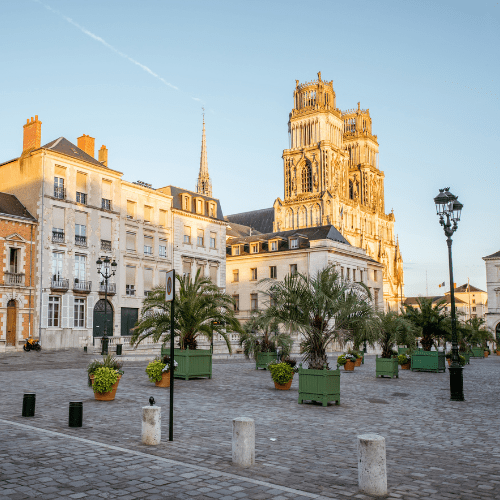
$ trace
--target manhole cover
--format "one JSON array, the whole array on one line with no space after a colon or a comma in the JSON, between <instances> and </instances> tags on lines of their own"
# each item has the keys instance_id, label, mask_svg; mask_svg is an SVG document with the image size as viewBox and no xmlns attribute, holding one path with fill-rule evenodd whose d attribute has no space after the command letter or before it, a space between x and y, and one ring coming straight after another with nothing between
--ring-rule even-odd
<instances>
[{"instance_id":1,"label":"manhole cover","mask_svg":"<svg viewBox=\"0 0 500 500\"><path fill-rule=\"evenodd\" d=\"M389 402L385 400L379 399L369 399L367 400L371 403L388 404L389 404Z\"/></svg>"},{"instance_id":2,"label":"manhole cover","mask_svg":"<svg viewBox=\"0 0 500 500\"><path fill-rule=\"evenodd\" d=\"M407 393L403 393L395 392L397 393L393 393L392 396L399 397L406 397L410 395Z\"/></svg>"}]
</instances>

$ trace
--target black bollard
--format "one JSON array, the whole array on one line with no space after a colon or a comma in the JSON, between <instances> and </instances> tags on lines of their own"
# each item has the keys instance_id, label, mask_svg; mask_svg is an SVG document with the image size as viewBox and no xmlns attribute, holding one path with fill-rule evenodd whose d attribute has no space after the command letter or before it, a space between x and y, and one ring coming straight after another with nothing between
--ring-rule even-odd
<instances>
[{"instance_id":1,"label":"black bollard","mask_svg":"<svg viewBox=\"0 0 500 500\"><path fill-rule=\"evenodd\" d=\"M69 427L82 427L83 415L83 402L69 402Z\"/></svg>"},{"instance_id":2,"label":"black bollard","mask_svg":"<svg viewBox=\"0 0 500 500\"><path fill-rule=\"evenodd\" d=\"M36 394L34 393L25 393L23 397L23 401L22 414L23 417L33 417L35 414L35 410Z\"/></svg>"},{"instance_id":3,"label":"black bollard","mask_svg":"<svg viewBox=\"0 0 500 500\"><path fill-rule=\"evenodd\" d=\"M84 346L84 353L87 353L87 346Z\"/></svg>"},{"instance_id":4,"label":"black bollard","mask_svg":"<svg viewBox=\"0 0 500 500\"><path fill-rule=\"evenodd\" d=\"M122 355L122 344L116 344L116 353L117 357L118 355Z\"/></svg>"}]
</instances>

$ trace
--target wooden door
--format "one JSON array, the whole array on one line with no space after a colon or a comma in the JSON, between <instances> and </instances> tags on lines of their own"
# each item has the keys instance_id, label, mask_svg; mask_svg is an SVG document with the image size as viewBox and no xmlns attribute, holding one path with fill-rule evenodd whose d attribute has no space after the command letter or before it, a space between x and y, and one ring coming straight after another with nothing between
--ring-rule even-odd
<instances>
[{"instance_id":1,"label":"wooden door","mask_svg":"<svg viewBox=\"0 0 500 500\"><path fill-rule=\"evenodd\" d=\"M108 336L112 336L114 331L113 322L114 319L113 314L113 310L111 305L109 301L105 305L105 300L101 298L96 304L94 308L93 331L93 337L102 337L107 324L107 332Z\"/></svg>"},{"instance_id":2,"label":"wooden door","mask_svg":"<svg viewBox=\"0 0 500 500\"><path fill-rule=\"evenodd\" d=\"M17 305L15 300L10 300L7 305L7 332L6 341L7 345L15 346L16 342L17 310Z\"/></svg>"},{"instance_id":3,"label":"wooden door","mask_svg":"<svg viewBox=\"0 0 500 500\"><path fill-rule=\"evenodd\" d=\"M129 336L133 334L131 330L135 325L138 319L138 308L127 308L121 307L121 336Z\"/></svg>"}]
</instances>

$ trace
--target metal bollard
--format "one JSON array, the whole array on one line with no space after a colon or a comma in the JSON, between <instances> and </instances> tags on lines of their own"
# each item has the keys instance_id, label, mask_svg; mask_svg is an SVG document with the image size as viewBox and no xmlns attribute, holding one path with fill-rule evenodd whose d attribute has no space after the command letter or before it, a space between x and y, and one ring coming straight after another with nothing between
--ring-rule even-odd
<instances>
[{"instance_id":1,"label":"metal bollard","mask_svg":"<svg viewBox=\"0 0 500 500\"><path fill-rule=\"evenodd\" d=\"M83 415L83 402L69 402L69 427L82 427Z\"/></svg>"},{"instance_id":2,"label":"metal bollard","mask_svg":"<svg viewBox=\"0 0 500 500\"><path fill-rule=\"evenodd\" d=\"M33 417L35 414L36 393L25 393L23 397L23 401L22 414L23 417Z\"/></svg>"},{"instance_id":3,"label":"metal bollard","mask_svg":"<svg viewBox=\"0 0 500 500\"><path fill-rule=\"evenodd\" d=\"M84 346L84 353L87 353L87 346Z\"/></svg>"},{"instance_id":4,"label":"metal bollard","mask_svg":"<svg viewBox=\"0 0 500 500\"><path fill-rule=\"evenodd\" d=\"M122 355L122 344L116 344L116 353L117 357L118 355Z\"/></svg>"}]
</instances>

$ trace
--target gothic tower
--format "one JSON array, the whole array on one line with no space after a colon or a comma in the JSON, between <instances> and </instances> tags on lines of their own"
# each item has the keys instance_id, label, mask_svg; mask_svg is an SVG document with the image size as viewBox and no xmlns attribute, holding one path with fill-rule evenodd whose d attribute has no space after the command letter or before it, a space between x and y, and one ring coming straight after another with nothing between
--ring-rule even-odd
<instances>
[{"instance_id":1,"label":"gothic tower","mask_svg":"<svg viewBox=\"0 0 500 500\"><path fill-rule=\"evenodd\" d=\"M317 80L300 84L297 79L293 97L294 106L288 118L289 148L283 151L284 173L284 199L278 198L274 204L274 230L278 231L330 224L334 225L352 245L363 248L372 258L385 264L384 275L384 300L391 307L396 307L403 286L402 258L395 241L394 228L395 217L393 213L386 214L384 200L384 173L378 169L378 147L377 136L372 134L372 122L369 111L360 107L342 112L336 105L336 95L331 81L323 81L319 72Z\"/></svg>"},{"instance_id":2,"label":"gothic tower","mask_svg":"<svg viewBox=\"0 0 500 500\"><path fill-rule=\"evenodd\" d=\"M211 181L209 176L208 167L206 146L205 123L203 114L203 122L202 141L201 150L200 169L198 179L197 187L196 189L197 193L212 197L212 188Z\"/></svg>"}]
</instances>

